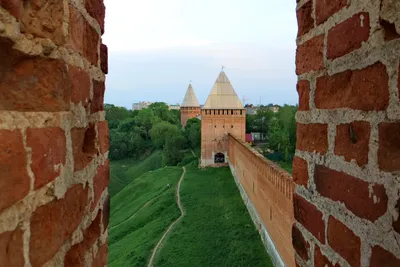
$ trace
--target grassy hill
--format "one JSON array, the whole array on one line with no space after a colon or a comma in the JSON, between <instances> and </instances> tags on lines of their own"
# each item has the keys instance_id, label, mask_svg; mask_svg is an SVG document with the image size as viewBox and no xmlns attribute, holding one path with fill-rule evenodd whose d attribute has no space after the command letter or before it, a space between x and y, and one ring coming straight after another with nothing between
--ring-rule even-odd
<instances>
[{"instance_id":1,"label":"grassy hill","mask_svg":"<svg viewBox=\"0 0 400 267\"><path fill-rule=\"evenodd\" d=\"M162 235L165 230L175 219L179 217L180 213L175 200L175 188L183 169L175 167L168 167L148 172L137 178L111 199L111 204L109 244L109 258L108 266L112 267L117 266L145 266L152 250ZM173 184L171 188L167 188L167 184Z\"/></svg>"},{"instance_id":2,"label":"grassy hill","mask_svg":"<svg viewBox=\"0 0 400 267\"><path fill-rule=\"evenodd\" d=\"M143 174L149 171L157 169L162 167L162 151L156 151L146 158L140 161L133 159L127 159L115 161L111 161L110 167L111 177L109 187L108 189L111 196L112 197L119 192L131 182Z\"/></svg>"},{"instance_id":3,"label":"grassy hill","mask_svg":"<svg viewBox=\"0 0 400 267\"><path fill-rule=\"evenodd\" d=\"M231 174L229 168L210 168L199 170L188 170L181 185L181 200L186 213L182 220L170 234L156 259L156 266L237 266L273 266L247 211Z\"/></svg>"},{"instance_id":4,"label":"grassy hill","mask_svg":"<svg viewBox=\"0 0 400 267\"><path fill-rule=\"evenodd\" d=\"M242 201L231 174L228 168L198 170L192 163L187 170L185 177L181 185L181 201L186 213L182 220L172 230L156 255L155 266L272 266L270 259L266 253L259 236ZM175 192L177 183L182 173L182 169L178 167L167 167L148 172L134 180L111 199L111 215L109 241L109 267L130 266L147 266L152 250L170 224L181 215L176 203ZM171 188L166 187L168 183L173 184Z\"/></svg>"}]
</instances>

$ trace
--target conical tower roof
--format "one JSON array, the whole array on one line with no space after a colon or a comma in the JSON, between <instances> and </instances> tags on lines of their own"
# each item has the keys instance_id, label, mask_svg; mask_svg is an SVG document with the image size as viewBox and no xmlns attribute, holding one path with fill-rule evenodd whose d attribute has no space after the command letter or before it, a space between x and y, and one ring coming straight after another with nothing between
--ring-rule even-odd
<instances>
[{"instance_id":1,"label":"conical tower roof","mask_svg":"<svg viewBox=\"0 0 400 267\"><path fill-rule=\"evenodd\" d=\"M194 91L192 86L190 83L186 93L185 97L182 103L181 107L198 107L200 106Z\"/></svg>"},{"instance_id":2,"label":"conical tower roof","mask_svg":"<svg viewBox=\"0 0 400 267\"><path fill-rule=\"evenodd\" d=\"M208 97L206 102L203 107L203 109L243 109L243 106L236 93L224 71L221 71Z\"/></svg>"}]
</instances>

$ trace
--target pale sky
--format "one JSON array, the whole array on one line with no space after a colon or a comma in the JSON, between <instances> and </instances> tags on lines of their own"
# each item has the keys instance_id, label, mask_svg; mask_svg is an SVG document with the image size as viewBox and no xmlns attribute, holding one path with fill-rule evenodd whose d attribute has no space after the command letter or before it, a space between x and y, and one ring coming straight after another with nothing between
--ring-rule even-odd
<instances>
[{"instance_id":1,"label":"pale sky","mask_svg":"<svg viewBox=\"0 0 400 267\"><path fill-rule=\"evenodd\" d=\"M221 69L221 65L225 65L225 71L240 98L245 97L247 103L259 104L261 98L261 103L290 104L297 104L295 65L295 57L297 26L295 8L296 0L162 0L105 0L106 8L106 25L104 40L109 49L109 71L105 98L105 102L130 108L132 103L142 101L161 101L171 104L182 103L190 79L200 103L204 103Z\"/></svg>"}]
</instances>

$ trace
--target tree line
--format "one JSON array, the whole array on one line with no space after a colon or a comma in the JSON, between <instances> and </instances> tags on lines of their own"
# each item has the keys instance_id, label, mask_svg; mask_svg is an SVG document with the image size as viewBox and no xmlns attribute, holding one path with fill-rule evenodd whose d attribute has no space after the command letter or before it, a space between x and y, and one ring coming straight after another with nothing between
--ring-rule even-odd
<instances>
[{"instance_id":1,"label":"tree line","mask_svg":"<svg viewBox=\"0 0 400 267\"><path fill-rule=\"evenodd\" d=\"M291 162L294 156L296 147L296 124L295 115L299 106L286 105L279 107L279 110L275 113L266 107L261 107L255 115L246 115L246 133L257 132L262 133L266 135L266 142L263 150L265 156L275 161L280 161Z\"/></svg>"},{"instance_id":2,"label":"tree line","mask_svg":"<svg viewBox=\"0 0 400 267\"><path fill-rule=\"evenodd\" d=\"M183 129L181 126L179 110L169 110L168 105L161 102L157 102L152 104L146 109L132 111L125 108L116 106L111 104L105 104L105 110L110 132L110 141L109 158L112 160L118 160L126 158L135 158L139 159L149 154L155 150L163 150L163 160L165 165L176 165L183 160L187 161L190 159L184 159L184 154L180 151L191 148L196 148L200 146L200 120L196 119L189 120L187 126Z\"/></svg>"}]
</instances>

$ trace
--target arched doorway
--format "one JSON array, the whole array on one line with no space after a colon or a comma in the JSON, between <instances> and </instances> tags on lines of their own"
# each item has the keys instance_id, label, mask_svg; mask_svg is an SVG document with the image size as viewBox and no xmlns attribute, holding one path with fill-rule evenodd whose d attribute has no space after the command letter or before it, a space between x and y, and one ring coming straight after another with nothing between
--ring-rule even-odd
<instances>
[{"instance_id":1,"label":"arched doorway","mask_svg":"<svg viewBox=\"0 0 400 267\"><path fill-rule=\"evenodd\" d=\"M225 155L222 153L216 153L214 157L214 163L225 163Z\"/></svg>"}]
</instances>

